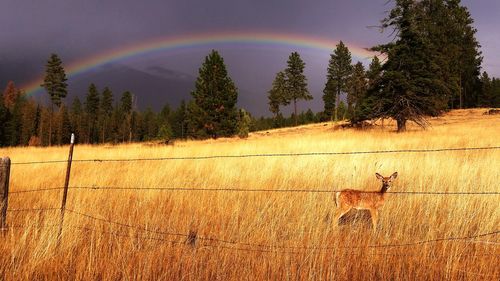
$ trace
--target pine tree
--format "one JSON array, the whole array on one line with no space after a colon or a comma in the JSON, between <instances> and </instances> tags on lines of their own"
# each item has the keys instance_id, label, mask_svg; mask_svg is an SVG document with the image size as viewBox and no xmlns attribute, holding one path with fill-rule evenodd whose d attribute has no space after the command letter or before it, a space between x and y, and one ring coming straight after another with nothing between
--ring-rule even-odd
<instances>
[{"instance_id":1,"label":"pine tree","mask_svg":"<svg viewBox=\"0 0 500 281\"><path fill-rule=\"evenodd\" d=\"M146 110L142 115L141 126L142 136L141 140L145 141L149 141L154 139L157 137L158 133L158 119L156 115L149 106Z\"/></svg>"},{"instance_id":2,"label":"pine tree","mask_svg":"<svg viewBox=\"0 0 500 281\"><path fill-rule=\"evenodd\" d=\"M46 65L46 75L43 82L42 87L44 87L49 95L53 105L60 106L63 98L65 98L67 94L67 80L64 68L63 68L61 59L59 58L57 54L51 54L51 55Z\"/></svg>"},{"instance_id":3,"label":"pine tree","mask_svg":"<svg viewBox=\"0 0 500 281\"><path fill-rule=\"evenodd\" d=\"M327 71L327 81L325 85L323 98L325 115L331 118L333 117L336 122L338 119L338 112L336 105L338 105L341 93L347 91L348 87L348 81L352 71L351 58L351 54L349 50L342 41L340 41L330 58L329 65Z\"/></svg>"},{"instance_id":4,"label":"pine tree","mask_svg":"<svg viewBox=\"0 0 500 281\"><path fill-rule=\"evenodd\" d=\"M274 114L276 119L280 111L280 107L281 105L285 106L289 104L289 102L286 97L287 93L286 88L286 79L285 74L282 70L276 74L276 76L273 82L271 90L269 90L268 100L269 108L270 112Z\"/></svg>"},{"instance_id":5,"label":"pine tree","mask_svg":"<svg viewBox=\"0 0 500 281\"><path fill-rule=\"evenodd\" d=\"M201 127L200 124L205 124L206 116L206 112L201 109L194 100L190 100L186 107L186 136L192 138L205 138L210 137L208 134L209 131L204 128L206 127Z\"/></svg>"},{"instance_id":6,"label":"pine tree","mask_svg":"<svg viewBox=\"0 0 500 281\"><path fill-rule=\"evenodd\" d=\"M25 101L22 107L22 120L21 118L22 129L20 139L20 145L28 145L29 141L30 141L31 137L35 136L36 132L38 128L37 114L39 114L39 109L37 105L34 100L30 99Z\"/></svg>"},{"instance_id":7,"label":"pine tree","mask_svg":"<svg viewBox=\"0 0 500 281\"><path fill-rule=\"evenodd\" d=\"M175 138L180 138L184 139L186 137L187 127L187 109L186 104L184 100L182 100L178 108L174 113L172 117L172 123L171 121L173 134Z\"/></svg>"},{"instance_id":8,"label":"pine tree","mask_svg":"<svg viewBox=\"0 0 500 281\"><path fill-rule=\"evenodd\" d=\"M77 142L82 141L86 139L85 135L86 129L84 128L83 119L83 114L82 105L80 99L77 97L75 97L71 105L70 112L70 117L71 127L75 136Z\"/></svg>"},{"instance_id":9,"label":"pine tree","mask_svg":"<svg viewBox=\"0 0 500 281\"><path fill-rule=\"evenodd\" d=\"M119 129L122 141L128 140L130 143L132 140L133 123L132 117L133 101L132 92L127 91L122 94L120 101L118 120L117 118L116 123L121 124ZM123 117L124 119L120 118Z\"/></svg>"},{"instance_id":10,"label":"pine tree","mask_svg":"<svg viewBox=\"0 0 500 281\"><path fill-rule=\"evenodd\" d=\"M439 42L437 38L441 37L442 44L435 47L441 51L441 55L444 59L438 62L448 70L444 78L445 82L451 84L452 92L459 92L452 101L452 105L458 103L460 108L467 107L476 106L477 102L477 96L480 89L480 83L479 79L482 60L483 60L480 49L481 46L475 37L477 31L473 26L474 21L466 7L461 5L460 0L447 0L442 4L436 0L426 0L421 4L427 7L427 15L430 16L429 11L434 11L444 6L444 12L433 17L436 26L435 30L439 30L436 35L431 37L431 40Z\"/></svg>"},{"instance_id":11,"label":"pine tree","mask_svg":"<svg viewBox=\"0 0 500 281\"><path fill-rule=\"evenodd\" d=\"M167 102L159 113L159 122L162 124L169 123L172 121L173 117L173 112L169 104Z\"/></svg>"},{"instance_id":12,"label":"pine tree","mask_svg":"<svg viewBox=\"0 0 500 281\"><path fill-rule=\"evenodd\" d=\"M238 130L238 136L241 138L247 138L249 134L250 130L251 122L251 118L249 114L244 109L240 109L239 111Z\"/></svg>"},{"instance_id":13,"label":"pine tree","mask_svg":"<svg viewBox=\"0 0 500 281\"><path fill-rule=\"evenodd\" d=\"M480 80L481 82L481 90L478 96L478 106L483 107L495 107L494 79L496 78L490 79L490 78L487 72L483 72L483 73Z\"/></svg>"},{"instance_id":14,"label":"pine tree","mask_svg":"<svg viewBox=\"0 0 500 281\"><path fill-rule=\"evenodd\" d=\"M43 84L40 86L44 87L50 97L51 101L51 105L49 125L49 138L48 136L49 146L50 146L52 142L52 118L54 110L53 106L55 105L58 109L61 105L63 97L64 99L67 95L67 79L65 71L62 65L62 61L57 54L51 54L51 55L46 65L46 73Z\"/></svg>"},{"instance_id":15,"label":"pine tree","mask_svg":"<svg viewBox=\"0 0 500 281\"><path fill-rule=\"evenodd\" d=\"M368 80L368 87L371 87L377 83L377 82L380 78L382 74L382 66L378 57L374 56L369 66L369 68L366 73L366 77Z\"/></svg>"},{"instance_id":16,"label":"pine tree","mask_svg":"<svg viewBox=\"0 0 500 281\"><path fill-rule=\"evenodd\" d=\"M18 95L14 103L12 110L8 111L10 112L9 116L8 121L5 125L6 129L7 143L10 146L15 146L21 144L22 140L23 122L23 111L24 105L26 101L22 95Z\"/></svg>"},{"instance_id":17,"label":"pine tree","mask_svg":"<svg viewBox=\"0 0 500 281\"><path fill-rule=\"evenodd\" d=\"M100 126L100 134L101 142L105 142L109 140L109 135L111 130L110 126L113 109L113 94L111 90L107 87L103 88L102 96L100 102L100 115L99 113L100 121L99 119Z\"/></svg>"},{"instance_id":18,"label":"pine tree","mask_svg":"<svg viewBox=\"0 0 500 281\"><path fill-rule=\"evenodd\" d=\"M285 99L288 104L293 101L294 107L295 125L297 125L297 100L312 100L313 98L310 94L307 88L307 79L303 72L304 72L305 64L302 60L300 56L297 52L292 52L287 62L287 67L285 70L286 92Z\"/></svg>"},{"instance_id":19,"label":"pine tree","mask_svg":"<svg viewBox=\"0 0 500 281\"><path fill-rule=\"evenodd\" d=\"M352 124L356 124L366 120L370 119L376 109L375 110L374 105L377 101L376 98L380 93L376 92L380 90L377 86L378 82L379 83L383 73L382 66L379 59L375 56L370 64L369 68L366 73L366 77L367 81L365 92L363 96L357 100L356 105L354 112L354 115L350 117L350 121Z\"/></svg>"},{"instance_id":20,"label":"pine tree","mask_svg":"<svg viewBox=\"0 0 500 281\"><path fill-rule=\"evenodd\" d=\"M70 119L68 111L66 107L67 106L61 105L58 116L57 121L58 119L58 125L56 133L57 138L57 142L59 145L64 144L69 144L72 131Z\"/></svg>"},{"instance_id":21,"label":"pine tree","mask_svg":"<svg viewBox=\"0 0 500 281\"><path fill-rule=\"evenodd\" d=\"M51 117L51 111L49 107L49 109L44 107L41 108L41 113L39 131L38 135L40 139L40 145L45 146L49 144L49 130L46 129L50 127Z\"/></svg>"},{"instance_id":22,"label":"pine tree","mask_svg":"<svg viewBox=\"0 0 500 281\"><path fill-rule=\"evenodd\" d=\"M316 117L311 109L308 109L305 114L305 118L306 124L311 123L317 122L316 121Z\"/></svg>"},{"instance_id":23,"label":"pine tree","mask_svg":"<svg viewBox=\"0 0 500 281\"><path fill-rule=\"evenodd\" d=\"M237 89L230 77L228 75L224 61L217 51L213 50L206 58L199 71L199 75L195 85L195 89L191 94L198 109L189 114L200 114L200 117L192 118L191 122L196 120L200 122L196 124L191 123L192 131L197 132L205 131L192 137L204 137L209 136L215 138L221 136L231 136L235 134L237 129L237 125L238 113L236 109L237 95Z\"/></svg>"},{"instance_id":24,"label":"pine tree","mask_svg":"<svg viewBox=\"0 0 500 281\"><path fill-rule=\"evenodd\" d=\"M29 145L40 146L41 144L41 139L39 135L40 128L43 108L38 104L37 104L35 116L35 118L33 122L32 130L30 134Z\"/></svg>"},{"instance_id":25,"label":"pine tree","mask_svg":"<svg viewBox=\"0 0 500 281\"><path fill-rule=\"evenodd\" d=\"M85 107L86 118L88 126L87 137L88 135L87 143L93 143L97 142L98 138L98 131L97 124L99 117L99 93L95 85L92 83L90 85L86 96Z\"/></svg>"},{"instance_id":26,"label":"pine tree","mask_svg":"<svg viewBox=\"0 0 500 281\"><path fill-rule=\"evenodd\" d=\"M169 123L163 123L159 128L157 136L159 139L163 140L167 143L174 137L172 128Z\"/></svg>"},{"instance_id":27,"label":"pine tree","mask_svg":"<svg viewBox=\"0 0 500 281\"><path fill-rule=\"evenodd\" d=\"M376 101L373 117L385 118L390 117L396 119L398 132L406 131L406 121L411 120L423 127L427 126L424 116L435 116L441 113L445 108L449 89L437 73L441 73L442 69L435 63L436 51L433 47L431 42L426 39L420 29L422 24L418 16L417 4L412 0L396 0L396 6L390 13L389 17L383 21L386 27L392 27L399 32L397 41L373 48L387 55L387 61L383 67L383 74L377 86L371 90Z\"/></svg>"},{"instance_id":28,"label":"pine tree","mask_svg":"<svg viewBox=\"0 0 500 281\"><path fill-rule=\"evenodd\" d=\"M340 101L338 107L337 112L338 110L338 116L341 116L341 120L344 120L346 117L347 113L347 109L345 104L344 101Z\"/></svg>"},{"instance_id":29,"label":"pine tree","mask_svg":"<svg viewBox=\"0 0 500 281\"><path fill-rule=\"evenodd\" d=\"M363 101L366 95L367 87L367 81L365 72L364 67L360 61L354 66L352 74L349 79L348 82L347 99L348 105L347 109L348 113L348 118L353 118L356 114L359 109L360 109L360 105Z\"/></svg>"}]
</instances>

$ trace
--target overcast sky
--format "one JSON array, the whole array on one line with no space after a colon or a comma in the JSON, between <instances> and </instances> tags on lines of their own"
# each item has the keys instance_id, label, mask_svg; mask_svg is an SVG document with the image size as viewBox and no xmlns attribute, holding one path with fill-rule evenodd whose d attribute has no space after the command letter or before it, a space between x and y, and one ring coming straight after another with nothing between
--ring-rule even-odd
<instances>
[{"instance_id":1,"label":"overcast sky","mask_svg":"<svg viewBox=\"0 0 500 281\"><path fill-rule=\"evenodd\" d=\"M370 26L377 25L391 7L391 3L386 4L387 0L316 0L312 1L296 0L277 1L265 0L177 0L149 0L145 1L129 0L0 0L0 88L10 79L21 85L42 74L45 62L51 52L56 52L68 63L115 48L153 39L197 33L206 33L226 31L258 31L296 34L323 37L327 39L341 39L359 46L369 47L388 40L388 34L382 34ZM273 77L260 81L258 68L265 68L274 71L283 67L290 50L285 49L245 48L238 50L233 47L222 52L227 57L226 62L236 81L241 83L243 88L251 87L252 83L270 84ZM500 48L500 0L468 0L461 2L469 8L478 30L477 37L482 46L484 57L483 68L494 76L500 76L500 58L497 53ZM137 57L122 63L143 66L153 61L171 69L186 72L194 76L207 50L202 48L185 52L161 53L154 56ZM314 81L323 79L329 54L314 54L309 50L304 50L309 75L317 76L309 79ZM320 85L313 86L313 91L319 91Z\"/></svg>"}]
</instances>

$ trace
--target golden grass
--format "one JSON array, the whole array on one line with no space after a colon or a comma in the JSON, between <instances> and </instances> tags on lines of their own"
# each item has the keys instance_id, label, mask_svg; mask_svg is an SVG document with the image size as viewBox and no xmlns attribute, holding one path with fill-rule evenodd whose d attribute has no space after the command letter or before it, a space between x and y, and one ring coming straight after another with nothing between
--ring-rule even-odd
<instances>
[{"instance_id":1,"label":"golden grass","mask_svg":"<svg viewBox=\"0 0 500 281\"><path fill-rule=\"evenodd\" d=\"M412 246L372 248L368 245L397 244L446 237L461 237L500 230L500 195L423 195L389 194L381 210L378 230L373 234L369 221L360 216L339 224L331 219L335 211L332 193L284 193L130 190L95 190L69 189L67 208L99 218L142 227L155 231L187 234L193 230L198 236L278 247L270 248L197 239L195 246L169 243L161 240L185 242L185 237L156 234L102 222L67 212L61 246L56 248L59 212L8 212L8 222L11 227L0 240L0 280L74 279L85 280L305 280L500 280L500 234L466 241L444 241ZM500 150L423 153L247 158L129 162L73 163L70 186L170 187L185 188L338 189L349 188L375 190L381 185L374 176L376 171L386 176L397 170L399 175L391 191L499 191ZM147 144L75 146L74 159L93 159L231 155L265 153L329 152L491 146L500 145L500 117L482 115L483 110L460 110L430 120L432 127L425 131L410 125L408 133L396 134L392 122L368 131L333 130L333 124L327 123L255 133L246 140L234 139L177 142L174 147ZM59 186L64 184L65 164L12 165L10 191ZM0 155L9 155L13 162L67 159L68 146L45 148L0 148ZM62 190L9 195L9 209L60 207ZM314 246L331 249L313 250Z\"/></svg>"}]
</instances>

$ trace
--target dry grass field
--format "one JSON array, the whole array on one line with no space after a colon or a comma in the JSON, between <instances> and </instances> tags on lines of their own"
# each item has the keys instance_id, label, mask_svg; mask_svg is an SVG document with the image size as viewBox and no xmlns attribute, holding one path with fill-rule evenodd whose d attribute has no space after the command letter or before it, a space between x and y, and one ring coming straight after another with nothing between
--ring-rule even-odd
<instances>
[{"instance_id":1,"label":"dry grass field","mask_svg":"<svg viewBox=\"0 0 500 281\"><path fill-rule=\"evenodd\" d=\"M146 188L211 188L337 190L346 188L377 190L381 186L374 173L388 176L397 170L399 175L390 191L500 192L500 150L405 153L231 158L126 162L73 162L70 187L114 187L139 189L94 189L70 188L61 243L57 248L57 237L60 214L58 210L22 211L18 209L60 208L62 189L15 194L15 191L63 186L66 165L62 163L19 165L12 165L8 219L9 227L0 238L0 280L313 280L500 280L500 234L464 239L416 242L451 237L468 237L500 230L500 195L469 195L388 194L380 215L377 231L372 232L370 221L365 212L351 213L339 224L332 218L335 212L334 194L326 192L271 192L158 190ZM114 159L279 153L328 152L499 146L500 142L500 116L481 115L485 110L455 110L442 117L430 119L431 127L425 131L410 125L408 133L394 133L395 124L389 122L370 130L334 130L332 122L256 133L245 140L229 139L177 142L172 146L145 144L75 146L74 159ZM67 158L68 146L45 148L0 148L0 156L10 156L13 162L60 160Z\"/></svg>"}]
</instances>

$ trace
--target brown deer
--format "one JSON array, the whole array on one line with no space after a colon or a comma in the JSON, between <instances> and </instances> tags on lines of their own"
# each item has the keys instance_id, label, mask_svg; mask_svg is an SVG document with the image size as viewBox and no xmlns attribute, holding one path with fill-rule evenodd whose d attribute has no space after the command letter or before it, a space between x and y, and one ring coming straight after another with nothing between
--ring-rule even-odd
<instances>
[{"instance_id":1,"label":"brown deer","mask_svg":"<svg viewBox=\"0 0 500 281\"><path fill-rule=\"evenodd\" d=\"M376 230L378 215L378 208L382 206L384 202L386 192L390 187L393 180L397 177L398 173L394 172L390 177L384 177L378 173L376 173L376 177L382 181L382 186L380 191L363 191L350 189L346 189L335 193L335 204L339 209L336 216L336 221L338 221L341 217L352 209L363 210L369 210L370 212L374 231Z\"/></svg>"}]
</instances>

